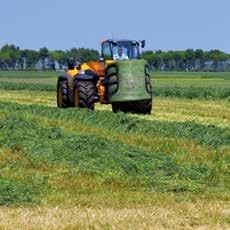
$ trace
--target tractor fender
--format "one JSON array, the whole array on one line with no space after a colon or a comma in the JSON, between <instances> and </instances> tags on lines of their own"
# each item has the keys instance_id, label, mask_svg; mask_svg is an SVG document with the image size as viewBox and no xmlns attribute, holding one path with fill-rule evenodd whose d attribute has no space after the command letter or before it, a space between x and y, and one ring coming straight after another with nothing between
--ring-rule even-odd
<instances>
[{"instance_id":1,"label":"tractor fender","mask_svg":"<svg viewBox=\"0 0 230 230\"><path fill-rule=\"evenodd\" d=\"M63 75L60 75L58 78L58 82L67 81L69 83L71 80L71 76L67 74Z\"/></svg>"},{"instance_id":2,"label":"tractor fender","mask_svg":"<svg viewBox=\"0 0 230 230\"><path fill-rule=\"evenodd\" d=\"M79 74L74 77L74 82L79 81L84 81L84 80L88 81L92 81L97 82L99 80L99 76L95 74Z\"/></svg>"}]
</instances>

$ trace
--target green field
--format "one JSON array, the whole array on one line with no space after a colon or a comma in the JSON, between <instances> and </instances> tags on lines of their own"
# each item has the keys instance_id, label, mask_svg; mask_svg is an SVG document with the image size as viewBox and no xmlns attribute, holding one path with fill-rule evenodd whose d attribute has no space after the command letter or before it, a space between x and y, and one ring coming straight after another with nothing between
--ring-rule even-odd
<instances>
[{"instance_id":1,"label":"green field","mask_svg":"<svg viewBox=\"0 0 230 230\"><path fill-rule=\"evenodd\" d=\"M39 226L48 229L77 229L81 228L96 229L155 229L228 229L230 224L230 107L230 73L153 73L152 77L155 93L153 111L150 116L133 115L124 113L113 114L110 106L97 105L95 113L86 110L70 109L61 110L56 108L56 74L47 72L35 73L0 72L0 215L0 229L16 229L19 225L23 229L35 229Z\"/></svg>"},{"instance_id":2,"label":"green field","mask_svg":"<svg viewBox=\"0 0 230 230\"><path fill-rule=\"evenodd\" d=\"M210 99L225 99L229 100L230 96L230 73L183 73L179 72L165 73L158 73L152 73L152 82L154 90L153 91L154 96L169 97L191 98ZM48 72L5 72L1 71L0 74L0 89L11 90L21 90L52 91L56 91L56 84L57 76L62 73Z\"/></svg>"}]
</instances>

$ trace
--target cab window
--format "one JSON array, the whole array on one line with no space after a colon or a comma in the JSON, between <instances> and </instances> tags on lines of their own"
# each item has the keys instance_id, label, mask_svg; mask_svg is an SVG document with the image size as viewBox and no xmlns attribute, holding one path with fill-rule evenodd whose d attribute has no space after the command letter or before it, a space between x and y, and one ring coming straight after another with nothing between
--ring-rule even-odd
<instances>
[{"instance_id":1,"label":"cab window","mask_svg":"<svg viewBox=\"0 0 230 230\"><path fill-rule=\"evenodd\" d=\"M130 42L120 42L118 41L117 43L112 45L113 57L114 60L124 60L135 59L139 59L139 48L138 44L133 44Z\"/></svg>"},{"instance_id":2,"label":"cab window","mask_svg":"<svg viewBox=\"0 0 230 230\"><path fill-rule=\"evenodd\" d=\"M111 55L112 57L111 52L110 43L106 42L105 42L102 47L102 51L103 57L105 60L111 60Z\"/></svg>"}]
</instances>

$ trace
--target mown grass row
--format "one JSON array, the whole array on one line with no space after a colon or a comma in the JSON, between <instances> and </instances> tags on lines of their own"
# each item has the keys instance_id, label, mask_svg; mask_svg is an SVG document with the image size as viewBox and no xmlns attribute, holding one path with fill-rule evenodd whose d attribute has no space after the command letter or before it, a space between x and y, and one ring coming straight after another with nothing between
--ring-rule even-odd
<instances>
[{"instance_id":1,"label":"mown grass row","mask_svg":"<svg viewBox=\"0 0 230 230\"><path fill-rule=\"evenodd\" d=\"M229 80L230 78L230 73L228 72L178 72L174 71L176 72L152 72L152 74L153 78L166 79L176 79L174 78L182 79L186 79L190 78L195 79L224 79ZM41 78L54 77L54 78L60 74L63 74L63 72L45 71L0 71L0 78L18 78L22 79L35 78Z\"/></svg>"},{"instance_id":2,"label":"mown grass row","mask_svg":"<svg viewBox=\"0 0 230 230\"><path fill-rule=\"evenodd\" d=\"M136 117L131 117L122 113L115 114L107 111L102 111L93 113L86 110L80 111L76 109L62 110L56 108L44 107L46 106L32 105L28 106L15 104L1 103L0 108L3 112L6 108L6 110L15 111L30 113L44 117L44 116L53 119L61 119L78 123L79 121L83 124L100 128L104 128L105 127L110 130L123 132L126 133L136 133L141 134L152 137L156 135L169 138L173 136L173 137L178 138L186 138L195 140L197 143L214 147L230 144L230 137L229 128L225 128L217 127L213 125L207 125L198 124L194 121L180 122L156 121L141 120Z\"/></svg>"},{"instance_id":3,"label":"mown grass row","mask_svg":"<svg viewBox=\"0 0 230 230\"><path fill-rule=\"evenodd\" d=\"M171 138L171 137L192 139L198 143L203 145L215 147L223 146L229 144L229 126L222 127L218 127L212 124L208 125L200 123L196 123L196 121L175 122L152 120L144 119L140 119L137 117L131 117L122 113L116 114L106 111L97 112L95 113L79 111L75 109L65 110L64 111L53 108L35 105L28 106L16 104L10 104L9 108L11 112L15 111L24 112L30 114L36 115L39 117L55 120L61 120L67 123L70 121L76 124L80 123L89 127L106 128L110 130L126 133L127 135L132 133L145 135L153 138L157 135L158 137ZM7 112L8 110L8 103L1 103L0 110Z\"/></svg>"},{"instance_id":4,"label":"mown grass row","mask_svg":"<svg viewBox=\"0 0 230 230\"><path fill-rule=\"evenodd\" d=\"M37 202L34 200L34 196L38 194L38 188L36 192L34 189L27 185L27 182L18 182L18 181L6 178L1 178L0 176L0 205L7 205L11 204L28 203Z\"/></svg>"},{"instance_id":5,"label":"mown grass row","mask_svg":"<svg viewBox=\"0 0 230 230\"><path fill-rule=\"evenodd\" d=\"M169 86L165 87L155 87L153 90L153 96L170 97L186 98L191 99L197 98L200 99L226 99L230 100L230 88L226 88L210 87L211 88L203 87L192 87L194 86L188 87L182 87L178 86L172 87Z\"/></svg>"},{"instance_id":6,"label":"mown grass row","mask_svg":"<svg viewBox=\"0 0 230 230\"><path fill-rule=\"evenodd\" d=\"M156 96L170 97L187 98L191 99L195 98L204 99L230 99L230 73L195 73L173 72L158 72L156 73L152 73L153 95ZM18 71L12 72L4 71L0 71L0 89L7 90L19 90L42 91L56 91L56 82L57 76L64 73L48 72L28 72Z\"/></svg>"},{"instance_id":7,"label":"mown grass row","mask_svg":"<svg viewBox=\"0 0 230 230\"><path fill-rule=\"evenodd\" d=\"M152 72L152 74L153 78L166 79L187 79L189 78L194 79L217 79L230 80L230 72L182 72L174 71L166 72L168 71L163 71L161 72Z\"/></svg>"},{"instance_id":8,"label":"mown grass row","mask_svg":"<svg viewBox=\"0 0 230 230\"><path fill-rule=\"evenodd\" d=\"M169 97L165 98L159 97L154 97L153 102L153 108L151 116L142 116L138 115L138 118L151 121L154 120L160 121L181 122L190 121L194 121L199 124L208 125L213 125L219 127L229 127L230 113L229 102L226 100L206 100L174 98ZM0 90L0 101L10 103L12 102L20 104L36 104L43 105L51 107L56 107L56 91L44 91L42 92L38 91L18 90L20 91L12 90ZM111 105L100 105L98 102L96 105L96 111L106 110L107 111L112 111Z\"/></svg>"},{"instance_id":9,"label":"mown grass row","mask_svg":"<svg viewBox=\"0 0 230 230\"><path fill-rule=\"evenodd\" d=\"M38 91L54 91L56 90L56 86L52 84L40 84L32 83L12 82L1 82L0 80L0 89L7 90L21 90Z\"/></svg>"},{"instance_id":10,"label":"mown grass row","mask_svg":"<svg viewBox=\"0 0 230 230\"><path fill-rule=\"evenodd\" d=\"M59 76L57 75L62 73L51 71L0 71L0 80L1 78L18 79L24 79L45 78L50 78L55 77Z\"/></svg>"},{"instance_id":11,"label":"mown grass row","mask_svg":"<svg viewBox=\"0 0 230 230\"><path fill-rule=\"evenodd\" d=\"M195 98L204 99L228 99L229 101L230 95L230 88L218 87L196 87L190 86L192 87L170 86L157 86L157 84L155 84L153 88L153 96L170 97L188 98L191 99ZM0 80L0 89L7 90L20 90L41 91L55 91L56 89L56 85L54 84L39 84L35 83L13 82L14 83L8 82L1 82Z\"/></svg>"},{"instance_id":12,"label":"mown grass row","mask_svg":"<svg viewBox=\"0 0 230 230\"><path fill-rule=\"evenodd\" d=\"M0 196L0 204L6 204L43 201L46 197L57 202L57 196L69 195L82 204L89 204L94 201L84 198L84 203L80 197L95 194L100 197L114 190L134 192L136 191L172 193L179 193L190 192L194 193L218 191L217 196L229 189L229 158L227 151L229 144L229 129L198 125L194 122L177 123L169 122L146 121L123 114L114 114L104 111L94 113L83 110L63 110L35 105L27 106L10 103L0 103L1 116L0 129L1 133L0 138L1 153L0 161L1 167L0 174L1 182L4 186ZM181 155L187 155L194 154L194 160L180 161ZM210 153L202 156L202 162L195 150ZM16 193L9 193L12 189Z\"/></svg>"}]
</instances>

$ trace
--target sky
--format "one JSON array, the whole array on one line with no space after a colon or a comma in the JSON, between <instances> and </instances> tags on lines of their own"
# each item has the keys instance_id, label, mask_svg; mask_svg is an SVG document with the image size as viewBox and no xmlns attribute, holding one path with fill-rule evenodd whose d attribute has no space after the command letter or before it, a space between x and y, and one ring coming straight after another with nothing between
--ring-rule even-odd
<instances>
[{"instance_id":1,"label":"sky","mask_svg":"<svg viewBox=\"0 0 230 230\"><path fill-rule=\"evenodd\" d=\"M205 50L218 49L230 53L230 0L135 0L117 0L113 1L109 0L0 0L0 46L7 44L14 44L22 48L33 49L37 50L42 47L46 47L52 50L59 49L65 50L74 47L82 47L87 48L100 49L100 41L110 38L119 39L129 39L146 40L146 50L184 50L190 48L196 49L200 48Z\"/></svg>"}]
</instances>

